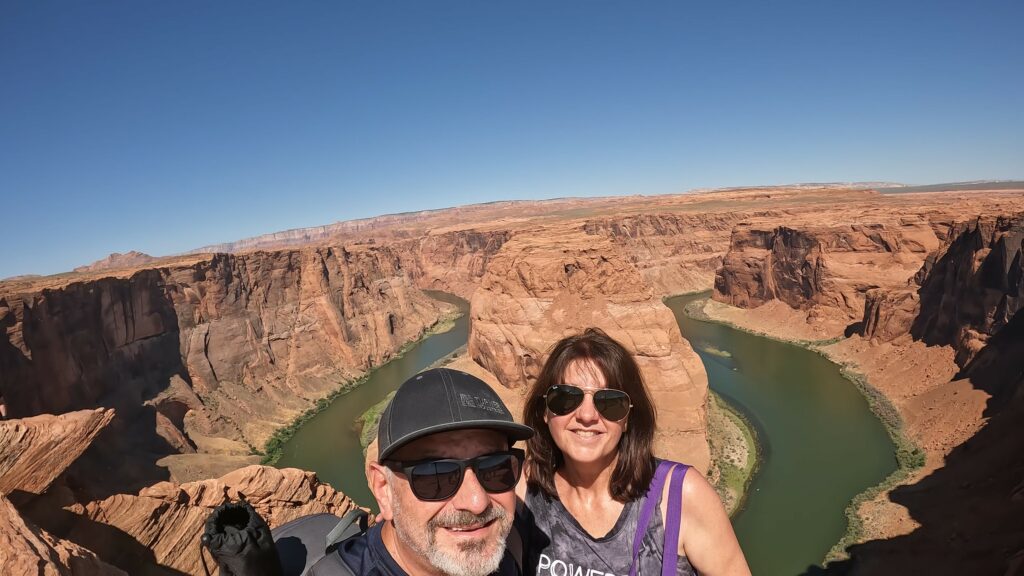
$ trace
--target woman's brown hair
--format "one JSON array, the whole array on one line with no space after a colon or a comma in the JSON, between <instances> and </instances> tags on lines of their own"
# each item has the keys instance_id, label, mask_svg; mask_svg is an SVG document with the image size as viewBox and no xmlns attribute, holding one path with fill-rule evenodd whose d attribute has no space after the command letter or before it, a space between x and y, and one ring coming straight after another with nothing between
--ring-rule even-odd
<instances>
[{"instance_id":1,"label":"woman's brown hair","mask_svg":"<svg viewBox=\"0 0 1024 576\"><path fill-rule=\"evenodd\" d=\"M598 328L589 328L579 334L565 338L554 345L536 381L530 390L524 408L523 422L537 431L527 443L528 460L527 467L528 487L540 490L549 497L557 497L554 481L554 471L564 464L563 456L553 439L544 417L546 412L545 395L550 386L564 383L563 377L570 365L576 362L589 361L602 373L608 387L625 391L633 402L618 449L618 457L610 482L611 495L616 501L625 502L638 499L645 494L654 473L653 441L656 424L656 414L637 364L631 354L618 342Z\"/></svg>"}]
</instances>

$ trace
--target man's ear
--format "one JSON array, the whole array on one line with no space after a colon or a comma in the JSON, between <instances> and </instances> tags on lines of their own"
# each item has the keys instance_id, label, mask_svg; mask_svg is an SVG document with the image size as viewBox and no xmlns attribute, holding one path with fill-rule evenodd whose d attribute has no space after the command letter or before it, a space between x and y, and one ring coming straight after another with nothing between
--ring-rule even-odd
<instances>
[{"instance_id":1,"label":"man's ear","mask_svg":"<svg viewBox=\"0 0 1024 576\"><path fill-rule=\"evenodd\" d=\"M375 462L371 462L368 467L370 475L369 482L370 488L378 504L380 511L378 516L378 520L382 520L389 521L393 519L393 506L391 500L391 490L388 489L388 471L380 464Z\"/></svg>"}]
</instances>

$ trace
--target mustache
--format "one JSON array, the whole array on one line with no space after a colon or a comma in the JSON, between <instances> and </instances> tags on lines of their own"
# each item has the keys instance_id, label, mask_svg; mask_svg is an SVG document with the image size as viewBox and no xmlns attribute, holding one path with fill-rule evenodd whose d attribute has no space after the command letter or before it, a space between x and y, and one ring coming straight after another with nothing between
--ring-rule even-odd
<instances>
[{"instance_id":1,"label":"mustache","mask_svg":"<svg viewBox=\"0 0 1024 576\"><path fill-rule=\"evenodd\" d=\"M499 506L492 505L482 513L477 514L464 510L454 510L440 514L428 521L429 528L454 528L458 529L487 524L495 520L502 520L507 516L507 512Z\"/></svg>"}]
</instances>

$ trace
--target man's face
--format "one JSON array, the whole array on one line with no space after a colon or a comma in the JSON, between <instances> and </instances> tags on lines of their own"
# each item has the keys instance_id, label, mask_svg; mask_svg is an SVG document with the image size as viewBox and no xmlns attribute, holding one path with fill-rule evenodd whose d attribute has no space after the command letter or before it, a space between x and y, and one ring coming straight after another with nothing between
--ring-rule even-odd
<instances>
[{"instance_id":1,"label":"man's face","mask_svg":"<svg viewBox=\"0 0 1024 576\"><path fill-rule=\"evenodd\" d=\"M399 549L396 558L403 567L460 576L483 576L496 570L504 553L505 539L512 525L516 497L513 490L493 495L485 491L471 468L467 468L460 489L449 499L435 502L419 500L410 489L408 479L402 474L375 463L372 467L372 487L381 509L381 519L393 521ZM395 452L391 459L408 462L434 458L467 459L508 449L507 439L498 432L487 430L460 430L440 433L416 440Z\"/></svg>"}]
</instances>

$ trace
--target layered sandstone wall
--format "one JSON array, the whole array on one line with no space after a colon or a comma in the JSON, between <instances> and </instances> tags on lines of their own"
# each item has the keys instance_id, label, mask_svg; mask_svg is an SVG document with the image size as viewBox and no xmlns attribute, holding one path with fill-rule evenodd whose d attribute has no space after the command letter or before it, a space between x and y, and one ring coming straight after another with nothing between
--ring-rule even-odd
<instances>
[{"instance_id":1,"label":"layered sandstone wall","mask_svg":"<svg viewBox=\"0 0 1024 576\"><path fill-rule=\"evenodd\" d=\"M568 228L515 236L494 257L471 303L471 330L468 348L472 359L496 376L503 387L521 390L534 382L550 348L561 338L597 326L622 343L637 359L659 412L658 454L691 463L706 473L710 459L706 436L707 375L698 356L681 336L675 318L637 268L630 263L626 254L609 240Z\"/></svg>"},{"instance_id":2,"label":"layered sandstone wall","mask_svg":"<svg viewBox=\"0 0 1024 576\"><path fill-rule=\"evenodd\" d=\"M127 573L102 561L91 551L69 541L60 539L25 520L9 500L0 493L0 564L4 574L17 575L36 574L42 576L127 576Z\"/></svg>"},{"instance_id":3,"label":"layered sandstone wall","mask_svg":"<svg viewBox=\"0 0 1024 576\"><path fill-rule=\"evenodd\" d=\"M895 406L904 433L925 452L924 464L895 487L859 505L862 541L847 550L854 558L828 564L836 573L879 574L925 571L931 573L1013 573L1024 555L1018 520L1024 512L1024 463L1018 458L1024 449L1024 315L1021 311L1024 214L1013 212L955 219L943 212L927 225L940 242L909 276L905 267L882 281L868 275L836 274L832 256L838 236L823 237L820 226L792 226L783 234L764 226L758 239L738 229L737 233L755 248L740 249L726 258L720 277L751 288L728 293L747 305L763 294L768 304L746 310L710 308L719 317L756 331L772 325L771 335L800 333L807 317L798 311L843 310L838 301L856 303L848 294L863 294L862 325L850 337L819 349L832 359L861 374ZM896 244L887 240L876 253L861 251L860 261L882 268L895 260ZM852 320L854 305L841 316ZM738 271L752 271L740 282ZM777 313L781 304L790 315ZM864 292L851 279L860 279ZM916 246L909 256L919 257Z\"/></svg>"},{"instance_id":4,"label":"layered sandstone wall","mask_svg":"<svg viewBox=\"0 0 1024 576\"><path fill-rule=\"evenodd\" d=\"M753 224L740 225L733 231L730 248L716 277L714 299L743 308L755 308L777 299L797 310L807 311L808 322L821 322L830 326L829 332L841 336L847 326L864 318L864 307L870 291L875 289L905 287L917 272L928 254L941 244L928 220L916 217L906 217L885 222L841 225Z\"/></svg>"},{"instance_id":5,"label":"layered sandstone wall","mask_svg":"<svg viewBox=\"0 0 1024 576\"><path fill-rule=\"evenodd\" d=\"M356 506L350 499L319 481L313 472L257 466L243 467L217 479L183 484L162 481L133 494L118 494L97 500L76 503L65 472L96 441L100 431L112 421L113 411L101 409L0 421L0 573L87 576L134 574L202 574L199 543L206 518L217 506L245 497L272 528L306 515L324 513L342 516ZM108 474L120 474L122 469L111 469Z\"/></svg>"},{"instance_id":6,"label":"layered sandstone wall","mask_svg":"<svg viewBox=\"0 0 1024 576\"><path fill-rule=\"evenodd\" d=\"M920 274L920 301L921 313L912 326L914 336L931 344L952 345L957 351L957 362L962 366L968 364L995 334L1006 327L1024 304L1024 264L1021 259L1024 248L1024 213L1014 215L988 216L954 224L948 244L928 259Z\"/></svg>"},{"instance_id":7,"label":"layered sandstone wall","mask_svg":"<svg viewBox=\"0 0 1024 576\"><path fill-rule=\"evenodd\" d=\"M251 447L262 447L271 432L369 368L384 362L452 309L418 291L401 271L400 256L387 247L360 246L211 256L187 263L137 271L127 276L90 279L30 293L0 294L0 390L13 417L105 406L117 409L117 417L106 436L121 449L153 460L161 455L202 451L248 453Z\"/></svg>"},{"instance_id":8,"label":"layered sandstone wall","mask_svg":"<svg viewBox=\"0 0 1024 576\"><path fill-rule=\"evenodd\" d=\"M41 494L88 448L99 433L110 423L114 416L113 410L85 410L59 415L43 415L20 419L0 421L0 494L9 494L16 491L32 494Z\"/></svg>"},{"instance_id":9,"label":"layered sandstone wall","mask_svg":"<svg viewBox=\"0 0 1024 576\"><path fill-rule=\"evenodd\" d=\"M418 287L452 293L464 299L470 299L485 273L490 260L513 235L514 231L507 229L483 230L457 229L432 232L421 238L395 244L402 253L404 266Z\"/></svg>"},{"instance_id":10,"label":"layered sandstone wall","mask_svg":"<svg viewBox=\"0 0 1024 576\"><path fill-rule=\"evenodd\" d=\"M250 466L230 473L220 478L183 484L164 482L142 490L137 495L119 494L103 500L69 506L68 511L72 514L59 529L66 538L93 551L99 556L133 574L160 573L157 569L170 569L189 574L203 574L198 542L207 516L219 505L238 500L242 494L272 529L302 516L325 513L340 517L357 507L348 497L317 480L315 474L297 469L279 469L262 466Z\"/></svg>"},{"instance_id":11,"label":"layered sandstone wall","mask_svg":"<svg viewBox=\"0 0 1024 576\"><path fill-rule=\"evenodd\" d=\"M698 214L650 213L630 216L591 219L584 222L581 227L585 233L607 237L627 254L630 261L659 295L666 296L705 290L713 285L716 271L729 247L730 235L734 226L749 215L742 213Z\"/></svg>"}]
</instances>

